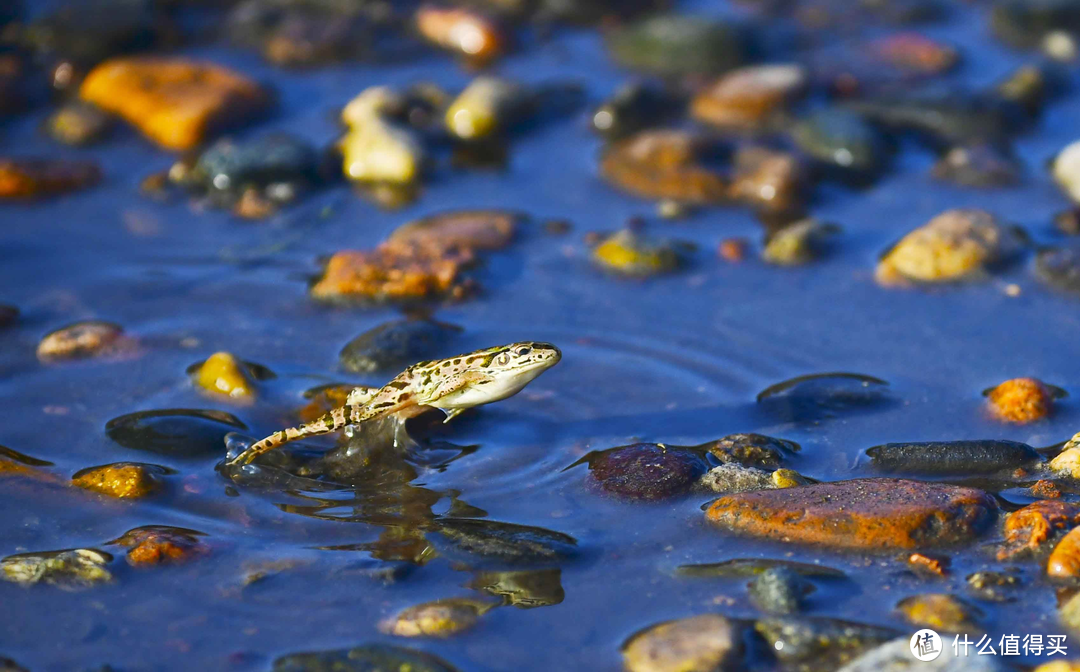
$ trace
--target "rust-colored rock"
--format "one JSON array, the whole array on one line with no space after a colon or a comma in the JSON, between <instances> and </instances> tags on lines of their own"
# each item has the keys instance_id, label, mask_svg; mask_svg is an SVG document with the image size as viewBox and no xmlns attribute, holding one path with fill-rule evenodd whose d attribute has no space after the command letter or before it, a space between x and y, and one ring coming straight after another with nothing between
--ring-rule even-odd
<instances>
[{"instance_id":1,"label":"rust-colored rock","mask_svg":"<svg viewBox=\"0 0 1080 672\"><path fill-rule=\"evenodd\" d=\"M600 171L603 177L618 188L638 196L651 199L669 199L690 203L705 204L729 201L729 184L725 177L698 162L697 156L702 142L692 134L676 130L653 130L640 133L612 145L601 158Z\"/></svg>"},{"instance_id":2,"label":"rust-colored rock","mask_svg":"<svg viewBox=\"0 0 1080 672\"><path fill-rule=\"evenodd\" d=\"M28 199L53 195L80 190L94 185L101 179L101 172L97 165L88 161L73 161L22 158L18 159L0 159L0 199Z\"/></svg>"},{"instance_id":3,"label":"rust-colored rock","mask_svg":"<svg viewBox=\"0 0 1080 672\"><path fill-rule=\"evenodd\" d=\"M432 250L424 247L396 245L392 247L381 246L371 251L348 250L337 252L329 259L322 276L310 289L312 297L322 300L359 300L377 302L442 298L461 299L472 290L473 284L461 275L464 268L476 260L471 250Z\"/></svg>"},{"instance_id":4,"label":"rust-colored rock","mask_svg":"<svg viewBox=\"0 0 1080 672\"><path fill-rule=\"evenodd\" d=\"M879 550L951 544L972 540L990 523L996 511L996 504L990 496L978 489L889 478L874 478L825 483L778 490L766 490L729 495L715 500L705 513L710 521L735 533L793 542L819 544L840 548Z\"/></svg>"},{"instance_id":5,"label":"rust-colored rock","mask_svg":"<svg viewBox=\"0 0 1080 672\"><path fill-rule=\"evenodd\" d=\"M75 486L112 497L126 499L133 499L145 497L157 491L162 484L158 476L158 469L150 465L125 462L84 469L73 475L72 481Z\"/></svg>"},{"instance_id":6,"label":"rust-colored rock","mask_svg":"<svg viewBox=\"0 0 1080 672\"><path fill-rule=\"evenodd\" d=\"M988 406L992 414L997 418L1006 422L1025 424L1045 418L1051 413L1054 395L1050 388L1035 378L1017 378L1006 381L987 391Z\"/></svg>"},{"instance_id":7,"label":"rust-colored rock","mask_svg":"<svg viewBox=\"0 0 1080 672\"><path fill-rule=\"evenodd\" d=\"M949 559L947 557L943 558L939 558L921 553L913 553L908 557L907 561L910 566L918 572L941 577L947 576L948 572Z\"/></svg>"},{"instance_id":8,"label":"rust-colored rock","mask_svg":"<svg viewBox=\"0 0 1080 672\"><path fill-rule=\"evenodd\" d=\"M187 150L197 146L218 130L244 121L268 107L272 101L269 93L253 81L222 66L177 58L133 57L112 59L94 68L81 85L80 94L82 98L124 118L149 138L163 147L174 150Z\"/></svg>"},{"instance_id":9,"label":"rust-colored rock","mask_svg":"<svg viewBox=\"0 0 1080 672\"><path fill-rule=\"evenodd\" d=\"M891 65L916 74L932 75L944 73L954 67L959 59L957 51L951 47L914 32L904 32L874 40L870 45L870 49L877 58Z\"/></svg>"},{"instance_id":10,"label":"rust-colored rock","mask_svg":"<svg viewBox=\"0 0 1080 672\"><path fill-rule=\"evenodd\" d=\"M505 247L512 241L519 217L516 213L498 210L475 210L446 212L422 218L400 226L388 237L386 244L393 247L402 246L407 249L412 246L420 246L426 248L466 248L476 250L497 250Z\"/></svg>"},{"instance_id":11,"label":"rust-colored rock","mask_svg":"<svg viewBox=\"0 0 1080 672\"><path fill-rule=\"evenodd\" d=\"M1006 519L1004 527L1005 541L997 553L998 559L1003 561L1038 551L1044 543L1062 531L1071 529L1080 523L1080 506L1056 499L1038 501L1011 513Z\"/></svg>"},{"instance_id":12,"label":"rust-colored rock","mask_svg":"<svg viewBox=\"0 0 1080 672\"><path fill-rule=\"evenodd\" d=\"M731 263L738 263L743 261L747 255L748 243L745 239L737 238L727 238L720 242L717 252L719 257L724 260Z\"/></svg>"},{"instance_id":13,"label":"rust-colored rock","mask_svg":"<svg viewBox=\"0 0 1080 672\"><path fill-rule=\"evenodd\" d=\"M697 120L724 128L746 130L758 129L766 125L794 98L806 88L807 76L804 67L792 64L774 64L744 67L725 74L694 97L690 104L690 115Z\"/></svg>"},{"instance_id":14,"label":"rust-colored rock","mask_svg":"<svg viewBox=\"0 0 1080 672\"><path fill-rule=\"evenodd\" d=\"M186 529L167 526L150 525L133 529L111 543L129 548L127 555L127 562L134 566L145 566L185 562L207 552L209 548L199 540L202 533Z\"/></svg>"},{"instance_id":15,"label":"rust-colored rock","mask_svg":"<svg viewBox=\"0 0 1080 672\"><path fill-rule=\"evenodd\" d=\"M442 48L462 56L475 65L483 65L498 57L505 49L507 40L499 26L492 20L470 9L455 7L443 7L432 5L424 5L416 10L415 19L417 30L425 39Z\"/></svg>"},{"instance_id":16,"label":"rust-colored rock","mask_svg":"<svg viewBox=\"0 0 1080 672\"><path fill-rule=\"evenodd\" d=\"M1073 578L1080 577L1080 527L1074 527L1055 546L1048 559L1046 571L1049 576L1059 578Z\"/></svg>"},{"instance_id":17,"label":"rust-colored rock","mask_svg":"<svg viewBox=\"0 0 1080 672\"><path fill-rule=\"evenodd\" d=\"M58 329L46 335L38 345L37 354L40 361L47 362L59 360L118 355L133 348L133 340L125 336L121 327L111 323L99 321L83 321Z\"/></svg>"},{"instance_id":18,"label":"rust-colored rock","mask_svg":"<svg viewBox=\"0 0 1080 672\"><path fill-rule=\"evenodd\" d=\"M731 190L732 198L748 204L760 210L771 213L797 211L801 209L807 180L804 168L794 155L761 147L752 146L742 148L736 152L734 162L734 174Z\"/></svg>"}]
</instances>

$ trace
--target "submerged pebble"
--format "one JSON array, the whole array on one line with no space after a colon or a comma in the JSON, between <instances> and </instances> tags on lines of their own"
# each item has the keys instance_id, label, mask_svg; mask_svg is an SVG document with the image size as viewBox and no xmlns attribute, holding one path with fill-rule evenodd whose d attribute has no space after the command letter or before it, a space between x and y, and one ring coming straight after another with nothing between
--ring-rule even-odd
<instances>
[{"instance_id":1,"label":"submerged pebble","mask_svg":"<svg viewBox=\"0 0 1080 672\"><path fill-rule=\"evenodd\" d=\"M114 118L95 106L79 101L75 101L65 105L52 114L46 121L46 130L52 138L63 144L73 146L85 146L98 142L106 137L114 125Z\"/></svg>"},{"instance_id":2,"label":"submerged pebble","mask_svg":"<svg viewBox=\"0 0 1080 672\"><path fill-rule=\"evenodd\" d=\"M255 393L254 381L248 372L248 367L233 355L227 352L217 352L195 367L191 373L193 381L198 387L207 392L217 395L222 395L231 399L251 399Z\"/></svg>"},{"instance_id":3,"label":"submerged pebble","mask_svg":"<svg viewBox=\"0 0 1080 672\"><path fill-rule=\"evenodd\" d=\"M190 458L222 454L226 434L237 429L246 430L246 425L233 415L217 410L177 409L165 409L136 412L112 419L105 425L105 432L109 438L125 448L144 451L181 458Z\"/></svg>"},{"instance_id":4,"label":"submerged pebble","mask_svg":"<svg viewBox=\"0 0 1080 672\"><path fill-rule=\"evenodd\" d=\"M906 597L897 604L897 608L907 621L917 627L924 627L949 633L981 633L982 629L974 620L979 616L979 612L952 595L940 593L927 593Z\"/></svg>"},{"instance_id":5,"label":"submerged pebble","mask_svg":"<svg viewBox=\"0 0 1080 672\"><path fill-rule=\"evenodd\" d=\"M340 117L349 129L338 145L342 154L344 175L351 180L364 183L388 183L398 185L411 184L419 179L425 158L425 151L418 136L411 130L394 123L383 116L387 108L400 102L400 96L387 87L378 86L366 89L346 105Z\"/></svg>"},{"instance_id":6,"label":"submerged pebble","mask_svg":"<svg viewBox=\"0 0 1080 672\"><path fill-rule=\"evenodd\" d=\"M1004 421L1019 424L1025 424L1046 418L1051 412L1056 394L1049 386L1034 378L1017 378L1008 380L986 391L985 395L991 412L995 417Z\"/></svg>"},{"instance_id":7,"label":"submerged pebble","mask_svg":"<svg viewBox=\"0 0 1080 672\"><path fill-rule=\"evenodd\" d=\"M201 540L203 533L190 529L158 525L150 525L132 529L117 539L109 542L129 549L126 557L129 564L136 567L183 563L207 553L209 549Z\"/></svg>"},{"instance_id":8,"label":"submerged pebble","mask_svg":"<svg viewBox=\"0 0 1080 672\"><path fill-rule=\"evenodd\" d=\"M926 474L955 475L992 473L1027 466L1043 458L1029 445L1012 440L982 440L917 442L884 444L867 449L866 453L871 459L875 467L888 471Z\"/></svg>"},{"instance_id":9,"label":"submerged pebble","mask_svg":"<svg viewBox=\"0 0 1080 672\"><path fill-rule=\"evenodd\" d=\"M772 568L783 568L801 576L836 579L846 578L846 574L842 571L828 566L787 560L764 558L738 558L721 562L693 565L680 565L676 571L679 576L702 577L748 577L757 576Z\"/></svg>"},{"instance_id":10,"label":"submerged pebble","mask_svg":"<svg viewBox=\"0 0 1080 672\"><path fill-rule=\"evenodd\" d=\"M501 133L521 119L532 104L532 96L523 86L507 80L489 76L481 76L470 83L449 106L445 115L446 128L456 138L466 141L481 140Z\"/></svg>"},{"instance_id":11,"label":"submerged pebble","mask_svg":"<svg viewBox=\"0 0 1080 672\"><path fill-rule=\"evenodd\" d=\"M138 499L146 497L160 490L163 485L160 477L165 473L164 469L155 465L129 462L119 462L97 467L92 467L78 471L72 477L72 482L75 486L112 497L124 499Z\"/></svg>"},{"instance_id":12,"label":"submerged pebble","mask_svg":"<svg viewBox=\"0 0 1080 672\"><path fill-rule=\"evenodd\" d=\"M997 558L1003 561L1033 555L1046 548L1047 542L1055 538L1061 533L1071 529L1080 523L1080 506L1060 500L1039 500L1009 514L1005 521L1004 528L1005 541L998 550Z\"/></svg>"},{"instance_id":13,"label":"submerged pebble","mask_svg":"<svg viewBox=\"0 0 1080 672\"><path fill-rule=\"evenodd\" d=\"M41 583L53 585L64 590L77 590L112 581L113 577L105 566L113 559L109 554L93 549L80 548L71 550L37 553L29 553L9 556L0 561L0 578L25 586Z\"/></svg>"},{"instance_id":14,"label":"submerged pebble","mask_svg":"<svg viewBox=\"0 0 1080 672\"><path fill-rule=\"evenodd\" d=\"M643 82L631 82L620 87L593 112L591 119L592 128L603 137L612 140L628 136L649 127L656 125L672 114L673 110L677 106L663 90Z\"/></svg>"},{"instance_id":15,"label":"submerged pebble","mask_svg":"<svg viewBox=\"0 0 1080 672\"><path fill-rule=\"evenodd\" d=\"M1050 247L1040 250L1036 256L1035 265L1035 276L1044 283L1056 289L1073 294L1080 294L1080 246L1070 244L1065 246L1055 247Z\"/></svg>"},{"instance_id":16,"label":"submerged pebble","mask_svg":"<svg viewBox=\"0 0 1080 672\"><path fill-rule=\"evenodd\" d=\"M758 608L771 614L790 614L798 612L802 606L804 595L813 590L813 585L796 572L782 566L767 569L754 579L748 586L751 599Z\"/></svg>"},{"instance_id":17,"label":"submerged pebble","mask_svg":"<svg viewBox=\"0 0 1080 672\"><path fill-rule=\"evenodd\" d=\"M718 127L742 130L754 130L769 126L791 101L795 99L807 85L808 76L804 67L797 64L770 64L744 67L727 73L695 95L690 104L690 113L693 118Z\"/></svg>"},{"instance_id":18,"label":"submerged pebble","mask_svg":"<svg viewBox=\"0 0 1080 672\"><path fill-rule=\"evenodd\" d=\"M627 672L720 672L739 669L742 646L737 624L718 614L704 614L655 625L631 637L622 647L623 664Z\"/></svg>"},{"instance_id":19,"label":"submerged pebble","mask_svg":"<svg viewBox=\"0 0 1080 672\"><path fill-rule=\"evenodd\" d=\"M116 324L100 321L83 321L56 330L44 336L37 348L37 357L44 362L50 362L71 359L114 356L130 348L133 342L125 336L122 328Z\"/></svg>"},{"instance_id":20,"label":"submerged pebble","mask_svg":"<svg viewBox=\"0 0 1080 672\"><path fill-rule=\"evenodd\" d=\"M782 664L796 666L802 663L813 663L812 669L835 669L867 650L900 634L889 628L828 618L817 617L813 618L788 616L760 619L755 624L755 629L765 640Z\"/></svg>"},{"instance_id":21,"label":"submerged pebble","mask_svg":"<svg viewBox=\"0 0 1080 672\"><path fill-rule=\"evenodd\" d=\"M80 97L104 110L121 116L152 140L167 150L192 150L219 130L245 122L267 110L271 103L271 95L259 85L236 72L221 66L179 58L151 57L130 57L111 60L96 67L80 86Z\"/></svg>"},{"instance_id":22,"label":"submerged pebble","mask_svg":"<svg viewBox=\"0 0 1080 672\"><path fill-rule=\"evenodd\" d=\"M979 276L996 264L1006 260L1019 251L1023 243L1016 234L1005 227L988 211L968 209L955 209L943 212L905 236L882 257L875 272L875 277L880 284L887 286L910 282L933 283L953 282Z\"/></svg>"},{"instance_id":23,"label":"submerged pebble","mask_svg":"<svg viewBox=\"0 0 1080 672\"><path fill-rule=\"evenodd\" d=\"M801 448L798 443L754 433L740 433L728 435L710 443L703 444L698 447L706 450L723 464L733 462L743 466L769 470L778 469L787 456L799 452Z\"/></svg>"},{"instance_id":24,"label":"submerged pebble","mask_svg":"<svg viewBox=\"0 0 1080 672\"><path fill-rule=\"evenodd\" d=\"M489 18L472 9L460 7L446 8L425 3L415 11L415 22L418 32L426 39L433 44L463 57L471 63L479 65L485 64L497 58L506 50L508 39L498 24Z\"/></svg>"},{"instance_id":25,"label":"submerged pebble","mask_svg":"<svg viewBox=\"0 0 1080 672\"><path fill-rule=\"evenodd\" d=\"M493 605L463 598L455 598L424 603L407 608L391 618L379 624L379 628L383 633L405 637L447 637L473 627L482 613Z\"/></svg>"},{"instance_id":26,"label":"submerged pebble","mask_svg":"<svg viewBox=\"0 0 1080 672\"><path fill-rule=\"evenodd\" d=\"M815 484L781 490L765 490L727 495L715 500L706 511L707 519L720 527L738 534L784 540L788 542L819 544L831 547L870 550L943 546L971 541L988 527L998 510L995 501L981 490L942 484L881 478L861 479Z\"/></svg>"},{"instance_id":27,"label":"submerged pebble","mask_svg":"<svg viewBox=\"0 0 1080 672\"><path fill-rule=\"evenodd\" d=\"M635 277L648 277L673 271L680 266L680 257L674 245L666 240L654 241L628 228L611 235L593 249L591 255L594 262L602 268L619 275Z\"/></svg>"},{"instance_id":28,"label":"submerged pebble","mask_svg":"<svg viewBox=\"0 0 1080 672\"><path fill-rule=\"evenodd\" d=\"M14 306L6 304L0 304L0 328L8 326L14 323L18 319L20 312L18 308Z\"/></svg>"},{"instance_id":29,"label":"submerged pebble","mask_svg":"<svg viewBox=\"0 0 1080 672\"><path fill-rule=\"evenodd\" d=\"M603 152L600 162L600 171L603 178L620 189L640 197L652 199L667 199L693 204L725 203L731 199L729 179L703 162L701 156L708 148L708 144L701 136L685 131L665 129L643 131L612 144Z\"/></svg>"},{"instance_id":30,"label":"submerged pebble","mask_svg":"<svg viewBox=\"0 0 1080 672\"><path fill-rule=\"evenodd\" d=\"M52 196L84 189L93 186L101 180L101 171L96 163L89 161L71 161L59 159L27 158L0 158L0 199L28 199Z\"/></svg>"},{"instance_id":31,"label":"submerged pebble","mask_svg":"<svg viewBox=\"0 0 1080 672\"><path fill-rule=\"evenodd\" d=\"M339 355L340 364L347 372L368 373L401 369L405 365L419 361L433 359L441 352L446 353L446 344L460 332L459 328L425 319L405 319L384 323L366 331L350 341L344 346Z\"/></svg>"},{"instance_id":32,"label":"submerged pebble","mask_svg":"<svg viewBox=\"0 0 1080 672\"><path fill-rule=\"evenodd\" d=\"M223 205L234 205L253 190L272 205L286 203L296 198L298 194L308 190L319 181L319 156L311 144L293 135L282 133L273 133L239 141L227 138L217 141L199 156L187 179L210 196L211 201Z\"/></svg>"},{"instance_id":33,"label":"submerged pebble","mask_svg":"<svg viewBox=\"0 0 1080 672\"><path fill-rule=\"evenodd\" d=\"M734 170L730 187L730 194L733 199L745 203L762 212L773 214L799 213L803 208L809 179L801 161L793 154L757 146L748 146L737 149L734 158Z\"/></svg>"},{"instance_id":34,"label":"submerged pebble","mask_svg":"<svg viewBox=\"0 0 1080 672\"><path fill-rule=\"evenodd\" d=\"M762 252L762 258L769 263L782 266L791 266L805 264L821 256L824 252L830 239L840 232L840 228L835 225L821 222L813 218L806 218L792 223L770 234Z\"/></svg>"},{"instance_id":35,"label":"submerged pebble","mask_svg":"<svg viewBox=\"0 0 1080 672\"><path fill-rule=\"evenodd\" d=\"M1004 672L1009 669L994 656L986 655L963 655L963 653L954 653L950 644L944 636L941 653L933 661L921 661L913 656L911 650L911 638L905 635L870 650L841 667L837 672Z\"/></svg>"},{"instance_id":36,"label":"submerged pebble","mask_svg":"<svg viewBox=\"0 0 1080 672\"><path fill-rule=\"evenodd\" d=\"M706 464L697 453L686 449L650 443L639 443L592 453L587 458L589 469L589 481L604 492L634 500L662 500L687 493L705 472Z\"/></svg>"},{"instance_id":37,"label":"submerged pebble","mask_svg":"<svg viewBox=\"0 0 1080 672\"><path fill-rule=\"evenodd\" d=\"M274 660L271 672L457 672L456 668L432 654L408 648L383 644L368 644L354 648L289 654Z\"/></svg>"},{"instance_id":38,"label":"submerged pebble","mask_svg":"<svg viewBox=\"0 0 1080 672\"><path fill-rule=\"evenodd\" d=\"M878 378L862 374L844 373L825 373L799 376L770 386L757 395L756 400L768 413L783 420L799 422L818 422L843 415L878 410L890 406L895 400L888 394L888 383Z\"/></svg>"},{"instance_id":39,"label":"submerged pebble","mask_svg":"<svg viewBox=\"0 0 1080 672\"><path fill-rule=\"evenodd\" d=\"M934 178L962 186L987 189L1012 185L1020 181L1022 170L1015 159L1004 151L988 143L976 143L951 147L934 165L931 172Z\"/></svg>"},{"instance_id":40,"label":"submerged pebble","mask_svg":"<svg viewBox=\"0 0 1080 672\"><path fill-rule=\"evenodd\" d=\"M968 575L965 579L969 590L976 598L991 602L1008 602L1016 599L1016 593L1021 584L1020 579L1015 575L1003 572L985 571L979 571Z\"/></svg>"},{"instance_id":41,"label":"submerged pebble","mask_svg":"<svg viewBox=\"0 0 1080 672\"><path fill-rule=\"evenodd\" d=\"M1053 178L1070 199L1075 202L1080 202L1080 141L1076 141L1063 148L1052 161L1050 168Z\"/></svg>"},{"instance_id":42,"label":"submerged pebble","mask_svg":"<svg viewBox=\"0 0 1080 672\"><path fill-rule=\"evenodd\" d=\"M565 592L561 584L561 570L557 568L531 570L479 572L469 583L468 587L498 598L506 605L526 609L556 605L562 603L565 598Z\"/></svg>"},{"instance_id":43,"label":"submerged pebble","mask_svg":"<svg viewBox=\"0 0 1080 672\"><path fill-rule=\"evenodd\" d=\"M777 488L770 473L759 468L742 466L736 463L726 463L711 469L701 477L700 482L703 487L710 491L720 494L750 492L758 490Z\"/></svg>"},{"instance_id":44,"label":"submerged pebble","mask_svg":"<svg viewBox=\"0 0 1080 672\"><path fill-rule=\"evenodd\" d=\"M799 148L815 159L828 166L838 169L844 174L856 179L863 180L872 178L884 167L887 152L884 138L878 130L858 114L839 108L825 108L815 112L797 123L792 131L794 139Z\"/></svg>"},{"instance_id":45,"label":"submerged pebble","mask_svg":"<svg viewBox=\"0 0 1080 672\"><path fill-rule=\"evenodd\" d=\"M1056 544L1047 561L1046 571L1048 576L1056 578L1080 578L1080 528L1074 527Z\"/></svg>"},{"instance_id":46,"label":"submerged pebble","mask_svg":"<svg viewBox=\"0 0 1080 672\"><path fill-rule=\"evenodd\" d=\"M576 553L577 540L570 535L539 527L514 524L490 520L459 518L444 518L438 521L437 530L444 540L450 543L454 550L463 552L470 556L470 563L480 559L513 564L532 564L556 562L572 556Z\"/></svg>"},{"instance_id":47,"label":"submerged pebble","mask_svg":"<svg viewBox=\"0 0 1080 672\"><path fill-rule=\"evenodd\" d=\"M608 35L607 44L609 52L617 62L629 68L662 75L706 74L722 72L740 65L749 57L750 47L747 31L737 24L701 17L673 14L663 14L644 19L621 27Z\"/></svg>"}]
</instances>

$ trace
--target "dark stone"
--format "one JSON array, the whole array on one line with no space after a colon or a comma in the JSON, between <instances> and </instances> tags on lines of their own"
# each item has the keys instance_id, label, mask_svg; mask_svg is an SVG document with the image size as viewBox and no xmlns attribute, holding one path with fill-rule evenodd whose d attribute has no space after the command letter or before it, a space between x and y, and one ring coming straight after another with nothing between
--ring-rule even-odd
<instances>
[{"instance_id":1,"label":"dark stone","mask_svg":"<svg viewBox=\"0 0 1080 672\"><path fill-rule=\"evenodd\" d=\"M593 130L608 140L627 136L649 127L656 125L674 112L679 107L665 91L645 83L635 82L622 86L593 112L591 122Z\"/></svg>"},{"instance_id":2,"label":"dark stone","mask_svg":"<svg viewBox=\"0 0 1080 672\"><path fill-rule=\"evenodd\" d=\"M247 186L263 189L272 184L290 184L301 190L318 182L319 157L314 147L306 141L286 133L274 133L238 142L228 139L220 140L201 154L193 170L192 179L208 190L239 195Z\"/></svg>"},{"instance_id":3,"label":"dark stone","mask_svg":"<svg viewBox=\"0 0 1080 672\"><path fill-rule=\"evenodd\" d=\"M1068 245L1066 246L1046 248L1038 252L1035 262L1035 272L1037 277L1045 283L1060 290L1075 294L1080 294L1080 245Z\"/></svg>"},{"instance_id":4,"label":"dark stone","mask_svg":"<svg viewBox=\"0 0 1080 672\"><path fill-rule=\"evenodd\" d=\"M407 319L384 323L357 336L344 346L339 356L341 365L345 370L360 373L370 373L392 371L396 372L407 366L426 359L434 359L441 355L448 355L447 345L461 329L429 320L415 320Z\"/></svg>"},{"instance_id":5,"label":"dark stone","mask_svg":"<svg viewBox=\"0 0 1080 672\"><path fill-rule=\"evenodd\" d=\"M237 417L223 411L190 409L168 409L136 412L115 418L106 423L105 431L108 437L125 448L150 452L178 458L192 458L222 454L225 435L234 429L247 429Z\"/></svg>"},{"instance_id":6,"label":"dark stone","mask_svg":"<svg viewBox=\"0 0 1080 672\"><path fill-rule=\"evenodd\" d=\"M636 500L658 500L676 496L689 492L707 469L707 465L700 455L691 450L649 443L640 443L592 453L585 458L589 465L589 479L604 492Z\"/></svg>"},{"instance_id":7,"label":"dark stone","mask_svg":"<svg viewBox=\"0 0 1080 672\"><path fill-rule=\"evenodd\" d=\"M840 570L822 565L784 560L761 558L738 558L722 562L691 565L680 565L675 572L680 576L695 577L751 577L760 575L771 569L780 568L802 576L839 579L846 578L846 574Z\"/></svg>"},{"instance_id":8,"label":"dark stone","mask_svg":"<svg viewBox=\"0 0 1080 672\"><path fill-rule=\"evenodd\" d=\"M741 65L752 52L749 36L745 28L732 23L685 15L666 14L651 17L615 30L608 36L608 48L615 60L628 67L662 75L674 75L719 73Z\"/></svg>"},{"instance_id":9,"label":"dark stone","mask_svg":"<svg viewBox=\"0 0 1080 672\"><path fill-rule=\"evenodd\" d=\"M402 672L406 670L410 672L457 672L453 666L434 655L408 648L383 644L370 644L348 649L344 649L288 654L275 660L272 667L272 672Z\"/></svg>"},{"instance_id":10,"label":"dark stone","mask_svg":"<svg viewBox=\"0 0 1080 672\"><path fill-rule=\"evenodd\" d=\"M904 472L924 474L949 475L986 474L1028 465L1043 458L1031 446L1019 442L1004 440L967 440L900 443L890 443L869 448L866 452L875 466L890 472Z\"/></svg>"},{"instance_id":11,"label":"dark stone","mask_svg":"<svg viewBox=\"0 0 1080 672\"><path fill-rule=\"evenodd\" d=\"M853 177L872 178L884 167L888 152L885 139L878 129L857 113L836 107L819 110L798 122L793 129L793 138L800 149L819 162Z\"/></svg>"},{"instance_id":12,"label":"dark stone","mask_svg":"<svg viewBox=\"0 0 1080 672\"><path fill-rule=\"evenodd\" d=\"M573 556L577 551L577 541L569 535L539 527L520 525L483 519L445 518L437 521L437 530L456 550L493 561L514 564L548 564Z\"/></svg>"},{"instance_id":13,"label":"dark stone","mask_svg":"<svg viewBox=\"0 0 1080 672\"><path fill-rule=\"evenodd\" d=\"M791 614L800 610L804 595L813 590L813 586L796 572L782 566L778 566L767 569L753 580L748 586L751 599L758 608L769 613L780 614Z\"/></svg>"},{"instance_id":14,"label":"dark stone","mask_svg":"<svg viewBox=\"0 0 1080 672\"><path fill-rule=\"evenodd\" d=\"M998 37L1009 44L1024 47L1033 47L1038 45L1047 33L1056 30L1061 30L1076 33L1080 28L1080 3L1073 0L997 0L993 6L991 14L991 26Z\"/></svg>"},{"instance_id":15,"label":"dark stone","mask_svg":"<svg viewBox=\"0 0 1080 672\"><path fill-rule=\"evenodd\" d=\"M896 400L888 393L888 382L872 376L849 373L826 373L800 376L773 385L758 394L757 401L765 411L781 420L799 422L816 422L844 415L879 411L894 405Z\"/></svg>"},{"instance_id":16,"label":"dark stone","mask_svg":"<svg viewBox=\"0 0 1080 672\"><path fill-rule=\"evenodd\" d=\"M834 670L861 653L902 634L893 629L829 618L776 617L758 620L755 625L757 632L764 638L779 660L786 665L812 663L812 670Z\"/></svg>"}]
</instances>

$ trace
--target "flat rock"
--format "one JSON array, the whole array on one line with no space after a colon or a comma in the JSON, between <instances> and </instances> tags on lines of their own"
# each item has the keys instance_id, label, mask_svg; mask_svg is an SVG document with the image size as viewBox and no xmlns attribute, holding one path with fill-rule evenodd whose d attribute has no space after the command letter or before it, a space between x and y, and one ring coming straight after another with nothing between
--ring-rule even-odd
<instances>
[{"instance_id":1,"label":"flat rock","mask_svg":"<svg viewBox=\"0 0 1080 672\"><path fill-rule=\"evenodd\" d=\"M970 541L989 525L998 508L992 498L981 490L943 484L918 482L900 479L881 478L877 479L858 479L778 490L766 490L729 495L716 500L707 508L707 518L721 527L740 534L793 542L819 544L839 548L878 550L946 545Z\"/></svg>"}]
</instances>

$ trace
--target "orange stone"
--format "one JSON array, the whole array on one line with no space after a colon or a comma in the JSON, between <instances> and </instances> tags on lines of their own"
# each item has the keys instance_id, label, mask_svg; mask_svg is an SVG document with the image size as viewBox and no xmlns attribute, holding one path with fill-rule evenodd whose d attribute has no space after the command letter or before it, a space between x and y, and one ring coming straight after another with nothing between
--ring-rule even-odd
<instances>
[{"instance_id":1,"label":"orange stone","mask_svg":"<svg viewBox=\"0 0 1080 672\"><path fill-rule=\"evenodd\" d=\"M151 525L130 530L121 537L111 542L129 548L127 559L132 566L143 566L184 562L207 552L208 548L199 539L202 533L175 527Z\"/></svg>"},{"instance_id":2,"label":"orange stone","mask_svg":"<svg viewBox=\"0 0 1080 672\"><path fill-rule=\"evenodd\" d=\"M1051 390L1042 382L1033 378L1018 378L1005 381L987 392L988 403L992 414L999 419L1008 422L1022 424L1033 422L1047 417L1051 411L1054 396Z\"/></svg>"},{"instance_id":3,"label":"orange stone","mask_svg":"<svg viewBox=\"0 0 1080 672\"><path fill-rule=\"evenodd\" d=\"M419 246L396 245L392 247L381 246L371 251L346 250L334 254L327 263L322 277L310 290L312 297L322 300L337 300L358 299L376 302L426 299L446 297L459 299L468 293L471 284L461 277L462 268L475 260L472 250L435 251Z\"/></svg>"},{"instance_id":4,"label":"orange stone","mask_svg":"<svg viewBox=\"0 0 1080 672\"><path fill-rule=\"evenodd\" d=\"M706 512L707 518L715 524L735 533L790 542L817 544L838 548L869 550L903 549L954 544L972 540L988 526L997 509L995 501L984 492L973 488L888 478L871 478L817 484L777 490L764 490L727 495L714 501Z\"/></svg>"},{"instance_id":5,"label":"orange stone","mask_svg":"<svg viewBox=\"0 0 1080 672\"><path fill-rule=\"evenodd\" d=\"M218 130L244 121L267 108L271 102L271 95L255 82L222 66L179 58L132 57L113 59L99 65L90 72L80 88L80 97L122 117L135 126L146 136L163 147L174 150L189 150L201 144Z\"/></svg>"},{"instance_id":6,"label":"orange stone","mask_svg":"<svg viewBox=\"0 0 1080 672\"><path fill-rule=\"evenodd\" d=\"M85 161L68 161L37 159L0 159L0 198L11 199L25 199L58 194L83 189L96 184L100 179L101 173L96 164Z\"/></svg>"},{"instance_id":7,"label":"orange stone","mask_svg":"<svg viewBox=\"0 0 1080 672\"><path fill-rule=\"evenodd\" d=\"M493 21L475 11L464 8L424 5L419 8L415 15L417 30L424 38L440 47L457 53L465 57L470 61L479 65L491 61L503 52L507 41L498 25Z\"/></svg>"},{"instance_id":8,"label":"orange stone","mask_svg":"<svg viewBox=\"0 0 1080 672\"><path fill-rule=\"evenodd\" d=\"M1060 540L1051 553L1048 559L1046 572L1049 576L1059 578L1074 578L1080 576L1080 527L1074 527Z\"/></svg>"},{"instance_id":9,"label":"orange stone","mask_svg":"<svg viewBox=\"0 0 1080 672\"><path fill-rule=\"evenodd\" d=\"M1059 500L1040 500L1009 514L1004 525L1005 542L998 551L997 558L1002 561L1011 559L1018 555L1031 553L1038 550L1041 545L1059 532L1070 529L1080 523L1080 506Z\"/></svg>"},{"instance_id":10,"label":"orange stone","mask_svg":"<svg viewBox=\"0 0 1080 672\"><path fill-rule=\"evenodd\" d=\"M650 199L669 199L682 202L700 204L729 202L729 182L726 177L698 163L696 156L700 142L694 135L685 132L670 130L655 130L643 132L614 144L603 154L600 164L601 175L613 185L631 194Z\"/></svg>"},{"instance_id":11,"label":"orange stone","mask_svg":"<svg viewBox=\"0 0 1080 672\"><path fill-rule=\"evenodd\" d=\"M116 463L97 467L88 468L76 473L72 478L72 483L78 487L116 498L127 499L143 498L153 493L160 488L161 483L155 474L154 467L135 463Z\"/></svg>"}]
</instances>

